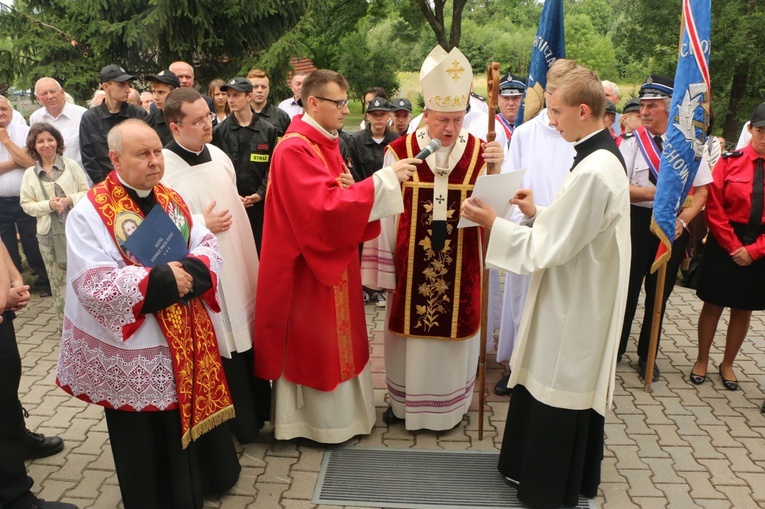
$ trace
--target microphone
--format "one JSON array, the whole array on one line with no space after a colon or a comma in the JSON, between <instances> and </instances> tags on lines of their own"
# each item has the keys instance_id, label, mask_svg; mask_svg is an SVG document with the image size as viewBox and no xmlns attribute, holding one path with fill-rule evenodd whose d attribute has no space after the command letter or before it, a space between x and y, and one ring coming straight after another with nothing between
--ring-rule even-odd
<instances>
[{"instance_id":1,"label":"microphone","mask_svg":"<svg viewBox=\"0 0 765 509\"><path fill-rule=\"evenodd\" d=\"M418 154L413 157L417 159L424 160L430 155L436 152L440 149L442 145L439 139L432 139Z\"/></svg>"}]
</instances>

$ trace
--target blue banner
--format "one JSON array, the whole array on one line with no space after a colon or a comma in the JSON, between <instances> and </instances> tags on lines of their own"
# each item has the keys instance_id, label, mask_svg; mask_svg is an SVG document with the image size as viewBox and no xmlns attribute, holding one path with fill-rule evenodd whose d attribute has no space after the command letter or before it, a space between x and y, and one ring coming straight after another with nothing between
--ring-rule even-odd
<instances>
[{"instance_id":1,"label":"blue banner","mask_svg":"<svg viewBox=\"0 0 765 509\"><path fill-rule=\"evenodd\" d=\"M711 23L711 0L683 0L682 37L680 45L666 140L661 159L653 210L651 229L662 241L651 271L654 271L669 259L674 238L677 214L690 190L702 156L709 122L710 102L710 89L709 66Z\"/></svg>"},{"instance_id":2,"label":"blue banner","mask_svg":"<svg viewBox=\"0 0 765 509\"><path fill-rule=\"evenodd\" d=\"M565 58L564 17L563 0L545 0L538 28L537 34L534 39L524 98L519 109L516 119L515 126L522 124L524 118L530 119L536 116L544 107L544 90L546 86L546 75L552 63L559 58Z\"/></svg>"}]
</instances>

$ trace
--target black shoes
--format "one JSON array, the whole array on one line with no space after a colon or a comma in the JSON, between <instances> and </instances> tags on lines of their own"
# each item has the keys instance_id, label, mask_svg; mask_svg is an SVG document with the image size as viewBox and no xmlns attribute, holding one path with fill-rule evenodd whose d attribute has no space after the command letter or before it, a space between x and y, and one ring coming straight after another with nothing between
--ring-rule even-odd
<instances>
[{"instance_id":1,"label":"black shoes","mask_svg":"<svg viewBox=\"0 0 765 509\"><path fill-rule=\"evenodd\" d=\"M699 385L703 384L706 380L706 375L698 375L692 372L691 372L689 376L689 380L695 385Z\"/></svg>"},{"instance_id":2,"label":"black shoes","mask_svg":"<svg viewBox=\"0 0 765 509\"><path fill-rule=\"evenodd\" d=\"M59 437L47 437L39 433L34 433L25 428L23 443L24 455L25 459L34 459L47 457L55 454L63 450L64 445L63 440ZM60 506L63 508L70 507L75 507L68 504ZM60 507L59 506L40 506L41 507ZM45 504L56 504L52 502L45 502Z\"/></svg>"},{"instance_id":3,"label":"black shoes","mask_svg":"<svg viewBox=\"0 0 765 509\"><path fill-rule=\"evenodd\" d=\"M512 394L512 388L508 387L508 384L510 375L508 372L508 375L502 378L495 384L494 389L494 394L501 396L506 396Z\"/></svg>"},{"instance_id":4,"label":"black shoes","mask_svg":"<svg viewBox=\"0 0 765 509\"><path fill-rule=\"evenodd\" d=\"M39 499L37 499L30 507L30 509L80 509L76 505L68 503L60 502L49 502Z\"/></svg>"},{"instance_id":5,"label":"black shoes","mask_svg":"<svg viewBox=\"0 0 765 509\"><path fill-rule=\"evenodd\" d=\"M646 364L646 360L642 359L639 359L637 371L641 378L645 379ZM657 364L655 362L652 377L652 382L658 382L660 375L660 370Z\"/></svg>"},{"instance_id":6,"label":"black shoes","mask_svg":"<svg viewBox=\"0 0 765 509\"><path fill-rule=\"evenodd\" d=\"M739 388L737 380L733 379L732 380L726 379L722 374L721 366L719 369L719 373L722 381L723 386L728 390L731 391L735 391Z\"/></svg>"},{"instance_id":7,"label":"black shoes","mask_svg":"<svg viewBox=\"0 0 765 509\"><path fill-rule=\"evenodd\" d=\"M386 424L390 425L399 423L404 421L405 419L397 417L390 405L383 414L383 420Z\"/></svg>"}]
</instances>

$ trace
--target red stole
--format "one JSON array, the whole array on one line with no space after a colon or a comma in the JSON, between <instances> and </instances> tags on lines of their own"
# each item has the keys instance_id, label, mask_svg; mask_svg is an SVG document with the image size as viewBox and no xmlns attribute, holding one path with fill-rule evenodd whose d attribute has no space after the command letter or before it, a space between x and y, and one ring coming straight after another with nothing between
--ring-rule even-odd
<instances>
[{"instance_id":1,"label":"red stole","mask_svg":"<svg viewBox=\"0 0 765 509\"><path fill-rule=\"evenodd\" d=\"M155 313L155 317L168 344L172 361L182 428L182 448L187 447L190 442L234 416L234 409L223 370L213 325L200 298L194 298L186 305L177 303ZM88 193L88 197L123 255L123 259L127 265L141 265L121 249L121 243L125 235L118 226L127 218L140 224L144 216L139 207L127 193L113 171ZM188 243L192 222L192 216L182 198L173 190L160 184L154 187L156 201L174 221ZM145 319L140 313L140 303L134 311L136 321L123 327L123 336L126 340L139 329ZM141 292L145 294L146 288L142 282Z\"/></svg>"},{"instance_id":2,"label":"red stole","mask_svg":"<svg viewBox=\"0 0 765 509\"><path fill-rule=\"evenodd\" d=\"M464 154L450 174L447 197L447 227L445 247L440 251L434 251L431 246L434 188L434 174L426 162L419 165L411 180L403 184L405 212L400 216L397 231L395 262L397 285L391 304L390 331L405 336L457 340L471 338L480 328L481 284L481 254L479 228L457 228L461 203L471 195L476 179L485 168L479 140L470 134ZM398 159L412 157L419 151L415 132L392 142L388 147Z\"/></svg>"}]
</instances>

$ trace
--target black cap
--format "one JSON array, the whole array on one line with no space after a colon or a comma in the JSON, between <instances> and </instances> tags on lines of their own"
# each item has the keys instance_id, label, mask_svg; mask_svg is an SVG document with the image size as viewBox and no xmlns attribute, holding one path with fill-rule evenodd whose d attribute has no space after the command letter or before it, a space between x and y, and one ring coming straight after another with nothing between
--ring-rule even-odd
<instances>
[{"instance_id":1,"label":"black cap","mask_svg":"<svg viewBox=\"0 0 765 509\"><path fill-rule=\"evenodd\" d=\"M522 95L525 90L526 86L525 87L526 77L514 76L510 73L508 73L501 78L500 77L499 88L499 95L506 96L515 96Z\"/></svg>"},{"instance_id":2,"label":"black cap","mask_svg":"<svg viewBox=\"0 0 765 509\"><path fill-rule=\"evenodd\" d=\"M671 98L674 90L674 80L659 75L649 74L646 80L642 86L639 93L639 98L642 100Z\"/></svg>"},{"instance_id":3,"label":"black cap","mask_svg":"<svg viewBox=\"0 0 765 509\"><path fill-rule=\"evenodd\" d=\"M636 98L628 100L623 109L623 115L631 112L639 112L640 108L640 100Z\"/></svg>"},{"instance_id":4,"label":"black cap","mask_svg":"<svg viewBox=\"0 0 765 509\"><path fill-rule=\"evenodd\" d=\"M761 127L765 126L765 103L760 103L755 109L750 119L750 126L753 128Z\"/></svg>"},{"instance_id":5,"label":"black cap","mask_svg":"<svg viewBox=\"0 0 765 509\"><path fill-rule=\"evenodd\" d=\"M605 113L607 114L611 114L616 115L617 112L614 103L607 99L606 102Z\"/></svg>"},{"instance_id":6,"label":"black cap","mask_svg":"<svg viewBox=\"0 0 765 509\"><path fill-rule=\"evenodd\" d=\"M171 71L167 70L163 70L158 73L159 74L147 76L146 79L151 82L151 81L155 81L167 84L172 86L176 88L180 88L180 83L178 77Z\"/></svg>"},{"instance_id":7,"label":"black cap","mask_svg":"<svg viewBox=\"0 0 765 509\"><path fill-rule=\"evenodd\" d=\"M379 97L374 97L369 103L366 112L379 111L385 111L390 112L391 110L390 106L388 102L385 98Z\"/></svg>"},{"instance_id":8,"label":"black cap","mask_svg":"<svg viewBox=\"0 0 765 509\"><path fill-rule=\"evenodd\" d=\"M220 87L220 90L224 92L230 89L231 90L239 91L247 93L251 93L253 90L252 84L247 78L243 77L235 77L227 82L226 84Z\"/></svg>"},{"instance_id":9,"label":"black cap","mask_svg":"<svg viewBox=\"0 0 765 509\"><path fill-rule=\"evenodd\" d=\"M121 67L115 64L111 64L102 69L99 74L99 79L101 83L109 81L122 82L128 81L136 79L136 76L130 75Z\"/></svg>"},{"instance_id":10,"label":"black cap","mask_svg":"<svg viewBox=\"0 0 765 509\"><path fill-rule=\"evenodd\" d=\"M411 112L413 111L411 102L407 99L403 98L393 98L391 106L391 111L395 112L396 111L400 111L405 110Z\"/></svg>"}]
</instances>

